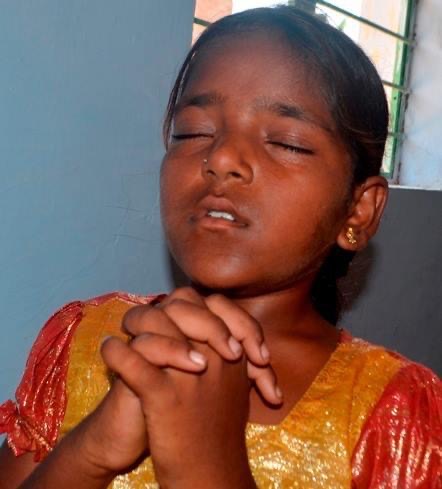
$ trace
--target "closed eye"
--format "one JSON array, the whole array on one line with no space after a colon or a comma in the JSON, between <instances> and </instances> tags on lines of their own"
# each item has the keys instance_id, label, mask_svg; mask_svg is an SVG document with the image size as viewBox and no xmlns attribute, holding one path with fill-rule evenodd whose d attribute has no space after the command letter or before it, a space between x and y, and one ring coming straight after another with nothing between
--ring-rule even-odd
<instances>
[{"instance_id":1,"label":"closed eye","mask_svg":"<svg viewBox=\"0 0 442 489\"><path fill-rule=\"evenodd\" d=\"M208 134L200 133L186 133L182 134L173 134L172 137L173 140L182 140L195 138L208 137L212 137Z\"/></svg>"},{"instance_id":2,"label":"closed eye","mask_svg":"<svg viewBox=\"0 0 442 489\"><path fill-rule=\"evenodd\" d=\"M286 144L287 143L277 142L271 141L270 144L280 147L289 152L295 153L306 154L313 154L315 153L311 150L303 147Z\"/></svg>"}]
</instances>

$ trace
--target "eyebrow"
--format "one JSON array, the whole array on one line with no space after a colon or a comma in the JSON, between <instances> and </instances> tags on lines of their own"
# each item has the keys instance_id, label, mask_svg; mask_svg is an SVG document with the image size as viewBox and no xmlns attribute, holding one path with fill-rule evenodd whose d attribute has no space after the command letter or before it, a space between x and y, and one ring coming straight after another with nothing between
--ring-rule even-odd
<instances>
[{"instance_id":1,"label":"eyebrow","mask_svg":"<svg viewBox=\"0 0 442 489\"><path fill-rule=\"evenodd\" d=\"M315 115L301 107L290 103L281 102L273 100L267 97L260 97L254 101L253 106L255 111L264 110L274 113L278 116L292 118L296 120L306 122L317 126L328 132L333 133L332 129L323 122L318 119ZM175 115L188 107L198 107L202 108L215 105L221 105L226 101L226 97L215 91L183 97L178 103L175 110Z\"/></svg>"},{"instance_id":2,"label":"eyebrow","mask_svg":"<svg viewBox=\"0 0 442 489\"><path fill-rule=\"evenodd\" d=\"M265 110L282 117L286 117L316 125L328 132L333 132L331 128L323 122L316 116L309 111L299 106L291 104L272 100L265 97L257 99L254 105L259 110Z\"/></svg>"},{"instance_id":3,"label":"eyebrow","mask_svg":"<svg viewBox=\"0 0 442 489\"><path fill-rule=\"evenodd\" d=\"M175 114L177 114L187 107L198 107L202 108L210 106L222 104L226 98L219 93L214 91L190 96L185 96L181 98L177 105L175 110Z\"/></svg>"}]
</instances>

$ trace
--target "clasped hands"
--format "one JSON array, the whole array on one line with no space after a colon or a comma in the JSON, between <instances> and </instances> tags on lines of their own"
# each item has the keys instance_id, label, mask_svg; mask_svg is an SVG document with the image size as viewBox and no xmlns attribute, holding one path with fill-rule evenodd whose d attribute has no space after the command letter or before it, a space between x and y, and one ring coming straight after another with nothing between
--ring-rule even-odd
<instances>
[{"instance_id":1,"label":"clasped hands","mask_svg":"<svg viewBox=\"0 0 442 489\"><path fill-rule=\"evenodd\" d=\"M105 364L119 376L100 405L83 423L89 441L86 446L89 458L98 469L116 474L127 471L147 455L151 455L157 479L162 487L201 487L210 482L213 487L234 487L234 480L246 481L250 476L244 434L248 416L250 387L254 384L265 400L274 405L281 404L281 393L276 383L276 377L269 363L269 354L259 322L232 301L221 295L201 296L193 289L188 287L176 290L156 306L136 306L127 312L123 321L123 328L133 339L128 344L113 336L103 343L101 351ZM248 487L245 481L241 487Z\"/></svg>"}]
</instances>

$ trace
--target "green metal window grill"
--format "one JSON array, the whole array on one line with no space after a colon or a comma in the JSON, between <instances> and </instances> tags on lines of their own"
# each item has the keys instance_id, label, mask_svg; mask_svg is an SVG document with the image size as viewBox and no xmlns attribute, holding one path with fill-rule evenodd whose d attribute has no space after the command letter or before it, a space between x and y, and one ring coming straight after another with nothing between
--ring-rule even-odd
<instances>
[{"instance_id":1,"label":"green metal window grill","mask_svg":"<svg viewBox=\"0 0 442 489\"><path fill-rule=\"evenodd\" d=\"M398 29L393 30L370 19L356 14L341 6L344 2L337 0L288 0L287 4L297 6L311 12L323 13L330 17L334 12L354 23L358 23L374 33L381 35L386 42L395 41L393 59L389 60L392 69L390 78L384 77L383 82L389 100L390 112L390 127L388 140L382 168L382 174L394 183L398 180L400 148L404 135L404 117L409 91L409 86L408 82L411 53L414 45L414 32L416 16L416 7L418 0L390 0L400 5L400 19ZM195 17L193 23L205 27L211 24L208 20ZM339 28L345 30L343 25L335 25ZM387 9L388 0L384 1Z\"/></svg>"}]
</instances>

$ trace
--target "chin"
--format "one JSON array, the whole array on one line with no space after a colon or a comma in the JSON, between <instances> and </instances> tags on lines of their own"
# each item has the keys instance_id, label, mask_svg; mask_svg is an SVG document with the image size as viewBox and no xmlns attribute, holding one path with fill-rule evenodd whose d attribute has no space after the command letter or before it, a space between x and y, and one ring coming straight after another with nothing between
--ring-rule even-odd
<instances>
[{"instance_id":1,"label":"chin","mask_svg":"<svg viewBox=\"0 0 442 489\"><path fill-rule=\"evenodd\" d=\"M193 285L200 289L203 289L210 293L211 292L221 293L225 295L236 295L250 288L251 278L245 269L244 264L235 263L215 260L211 263L198 263L197 267L195 262L191 263L186 263L180 264L181 269L190 280Z\"/></svg>"},{"instance_id":2,"label":"chin","mask_svg":"<svg viewBox=\"0 0 442 489\"><path fill-rule=\"evenodd\" d=\"M197 285L199 287L215 292L227 293L227 292L247 287L248 283L246 281L242 281L238 274L233 275L233 276L227 273L220 273L217 270L217 273L197 273L187 274L193 284Z\"/></svg>"},{"instance_id":3,"label":"chin","mask_svg":"<svg viewBox=\"0 0 442 489\"><path fill-rule=\"evenodd\" d=\"M210 273L194 270L194 273L189 273L188 276L192 285L204 295L209 295L214 293L218 293L230 298L241 298L254 297L267 294L279 290L279 285L268 278L253 276L250 274L246 274L243 269L243 273L229 273L225 270L221 274L219 269Z\"/></svg>"}]
</instances>

